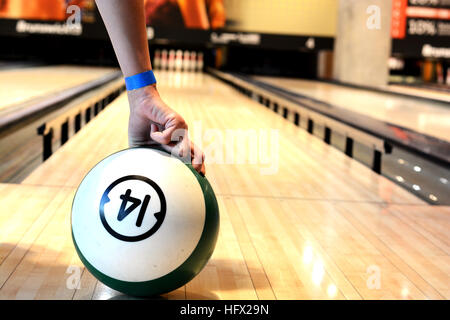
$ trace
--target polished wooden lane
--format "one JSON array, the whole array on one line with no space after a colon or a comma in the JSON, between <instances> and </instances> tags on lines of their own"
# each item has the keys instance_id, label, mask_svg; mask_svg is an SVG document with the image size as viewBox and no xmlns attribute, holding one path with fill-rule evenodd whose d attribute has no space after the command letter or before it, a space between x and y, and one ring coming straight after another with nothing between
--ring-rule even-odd
<instances>
[{"instance_id":1,"label":"polished wooden lane","mask_svg":"<svg viewBox=\"0 0 450 320\"><path fill-rule=\"evenodd\" d=\"M265 196L310 199L323 199L404 203L423 203L422 201L380 176L372 172L363 165L347 157L341 152L323 143L317 138L310 135L244 96L236 94L234 90L209 76L198 74L189 78L189 73L173 79L170 74L160 74L161 93L165 100L185 117L190 127L190 134L194 141L203 147L207 155L208 177L213 183L217 193L227 195ZM99 120L89 124L24 181L26 184L76 187L84 176L95 164L107 155L127 147L127 123L128 111L126 95L123 95L99 116Z\"/></svg>"},{"instance_id":2,"label":"polished wooden lane","mask_svg":"<svg viewBox=\"0 0 450 320\"><path fill-rule=\"evenodd\" d=\"M422 133L448 141L450 136L450 112L448 106L448 101L436 102L438 101L426 101L412 97L405 97L393 94L376 92L368 90L357 89L324 82L317 81L272 77L255 77L255 79L263 81L273 85L287 89L297 93L353 111L390 123L392 123ZM417 89L410 89L414 94L421 95L421 91ZM429 94L424 94L422 95L428 98Z\"/></svg>"},{"instance_id":3,"label":"polished wooden lane","mask_svg":"<svg viewBox=\"0 0 450 320\"><path fill-rule=\"evenodd\" d=\"M0 226L0 299L99 299L120 298L120 294L104 286L85 270L73 246L70 229L70 211L75 189L7 184L0 184L0 204L2 208L9 208L5 215L1 215ZM199 276L184 287L163 296L164 298L183 299L256 299L257 295L244 259L241 252L228 215L225 211L221 217L222 231L212 260ZM79 274L81 281L78 289L75 279Z\"/></svg>"},{"instance_id":4,"label":"polished wooden lane","mask_svg":"<svg viewBox=\"0 0 450 320\"><path fill-rule=\"evenodd\" d=\"M445 102L450 103L450 97L449 93L445 91L441 91L430 88L425 88L406 85L392 84L388 86L388 90L398 93L427 98L432 99L439 100Z\"/></svg>"},{"instance_id":5,"label":"polished wooden lane","mask_svg":"<svg viewBox=\"0 0 450 320\"><path fill-rule=\"evenodd\" d=\"M216 251L205 269L192 281L182 288L162 297L173 299L360 299L436 299L449 298L449 246L447 230L450 226L450 208L421 205L408 206L345 202L298 200L228 196L218 196L221 213L221 230ZM121 299L127 298L96 281L83 267L76 254L70 235L70 209L75 189L67 188L1 184L0 206L9 209L0 222L2 233L0 252L0 299ZM378 269L380 277L379 287L368 287L368 281ZM75 282L77 274L82 278L78 289Z\"/></svg>"},{"instance_id":6,"label":"polished wooden lane","mask_svg":"<svg viewBox=\"0 0 450 320\"><path fill-rule=\"evenodd\" d=\"M61 91L102 77L118 70L113 68L61 65L55 66L43 66L15 69L0 70L0 81L1 85L0 94L0 111L10 110L16 105Z\"/></svg>"},{"instance_id":7,"label":"polished wooden lane","mask_svg":"<svg viewBox=\"0 0 450 320\"><path fill-rule=\"evenodd\" d=\"M194 139L196 130L207 156L218 161L207 164L207 175L217 194L221 215L221 228L218 243L212 258L203 271L187 285L161 298L174 299L448 299L450 291L450 270L449 248L450 208L430 206L379 175L267 110L218 81L205 75L159 73L161 93L167 102L185 116L190 126L190 133ZM108 154L127 147L127 96L121 96L52 156L20 185L0 185L0 207L10 209L6 215L0 217L0 299L130 299L99 283L82 266L71 243L69 219L71 203L75 189L88 170ZM279 147L270 151L279 155L277 170L271 172L263 171L276 161L251 161L250 144L242 146L235 142L236 153L242 155L241 164L221 163L213 142L225 139L227 130L277 129ZM77 289L71 282L77 271L82 280ZM234 155L229 149L223 149L224 157ZM252 136L241 140L251 142Z\"/></svg>"},{"instance_id":8,"label":"polished wooden lane","mask_svg":"<svg viewBox=\"0 0 450 320\"><path fill-rule=\"evenodd\" d=\"M427 206L396 206L368 203L271 199L266 198L258 199L243 197L230 197L226 202L228 213L240 216L235 223L244 224L277 298L286 299L318 298L377 299L401 299L405 298L420 299L430 298L435 299L448 298L449 274L448 247L444 250L433 242L432 236L424 237L407 215L411 212L434 225L431 229L433 233L449 227L450 208L431 209ZM378 269L380 277L380 287L371 287L367 283ZM447 234L440 241L449 241Z\"/></svg>"}]
</instances>

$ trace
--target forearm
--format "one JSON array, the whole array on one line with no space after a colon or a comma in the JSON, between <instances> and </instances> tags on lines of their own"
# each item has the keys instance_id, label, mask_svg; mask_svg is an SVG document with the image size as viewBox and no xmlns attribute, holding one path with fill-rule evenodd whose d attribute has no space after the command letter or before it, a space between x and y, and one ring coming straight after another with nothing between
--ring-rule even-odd
<instances>
[{"instance_id":1,"label":"forearm","mask_svg":"<svg viewBox=\"0 0 450 320\"><path fill-rule=\"evenodd\" d=\"M96 2L112 43L122 71L125 77L137 74L146 71L151 70L151 66L147 39L144 10L144 0L96 0Z\"/></svg>"}]
</instances>

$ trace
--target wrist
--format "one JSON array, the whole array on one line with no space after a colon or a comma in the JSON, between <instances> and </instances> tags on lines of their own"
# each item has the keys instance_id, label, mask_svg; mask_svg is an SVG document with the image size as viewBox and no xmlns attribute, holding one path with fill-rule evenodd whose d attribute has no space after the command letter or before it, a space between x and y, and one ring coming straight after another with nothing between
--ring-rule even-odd
<instances>
[{"instance_id":1,"label":"wrist","mask_svg":"<svg viewBox=\"0 0 450 320\"><path fill-rule=\"evenodd\" d=\"M150 96L151 97L158 96L159 98L159 94L158 92L156 83L143 87L132 91L136 91L140 94L145 95L148 97Z\"/></svg>"},{"instance_id":2,"label":"wrist","mask_svg":"<svg viewBox=\"0 0 450 320\"><path fill-rule=\"evenodd\" d=\"M157 90L156 84L152 84L138 89L132 90L127 92L129 100L130 109L134 110L133 109L138 106L146 103L143 102L150 102L157 99L161 99Z\"/></svg>"}]
</instances>

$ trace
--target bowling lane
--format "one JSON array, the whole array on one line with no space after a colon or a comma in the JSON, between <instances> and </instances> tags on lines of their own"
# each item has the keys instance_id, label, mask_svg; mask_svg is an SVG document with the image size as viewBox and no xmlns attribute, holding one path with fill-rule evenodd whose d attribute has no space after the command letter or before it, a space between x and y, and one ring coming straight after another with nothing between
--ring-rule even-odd
<instances>
[{"instance_id":1,"label":"bowling lane","mask_svg":"<svg viewBox=\"0 0 450 320\"><path fill-rule=\"evenodd\" d=\"M221 228L216 250L204 270L185 286L162 297L172 299L439 299L450 298L449 248L450 207L429 206L391 182L271 112L217 80L204 74L160 73L158 77L161 94L168 104L184 115L189 124L192 138L203 147L208 159L207 175L217 195L221 214ZM55 299L131 299L102 285L82 266L71 243L69 224L71 203L75 189L89 169L106 156L127 146L127 124L128 108L126 96L122 95L56 152L20 185L0 185L0 207L13 207L6 216L0 218L1 241L0 280L0 298ZM250 161L255 153L250 134L242 136L248 128L259 133L257 143L274 129L278 136L278 148L255 151L278 155L278 161ZM226 139L226 130L240 130L240 139L234 140L233 149L213 147ZM376 270L382 273L380 288L367 287L367 279ZM81 275L80 287L70 285L74 274ZM222 153L224 157L243 156L238 161L220 162ZM275 171L263 170L276 162ZM16 223L25 218L27 223Z\"/></svg>"},{"instance_id":2,"label":"bowling lane","mask_svg":"<svg viewBox=\"0 0 450 320\"><path fill-rule=\"evenodd\" d=\"M55 93L105 76L118 70L113 68L80 66L60 65L55 66L43 66L15 69L0 70L0 82L1 86L0 95L0 113L8 109L14 108L15 105Z\"/></svg>"},{"instance_id":3,"label":"bowling lane","mask_svg":"<svg viewBox=\"0 0 450 320\"><path fill-rule=\"evenodd\" d=\"M189 124L191 138L204 149L207 156L208 178L216 182L216 192L225 195L279 197L289 198L404 203L423 203L421 200L384 178L374 173L363 165L346 157L343 153L325 144L319 139L305 132L246 97L237 93L227 85L207 75L190 73L158 73L160 92L167 103L182 114ZM104 111L95 122L89 124L35 171L23 181L28 184L76 187L89 169L108 154L127 147L127 126L128 110L126 96L122 96Z\"/></svg>"},{"instance_id":4,"label":"bowling lane","mask_svg":"<svg viewBox=\"0 0 450 320\"><path fill-rule=\"evenodd\" d=\"M56 299L60 300L119 299L127 298L97 281L84 267L78 257L72 242L70 227L70 211L76 188L62 188L6 184L0 184L0 206L10 209L0 216L0 299ZM188 284L188 289L184 287L164 295L163 298L176 299L258 299L236 236L233 232L231 223L225 213L222 217L222 235L214 253L215 258L209 263L200 276ZM274 299L269 288L265 297ZM77 279L81 279L78 287Z\"/></svg>"},{"instance_id":5,"label":"bowling lane","mask_svg":"<svg viewBox=\"0 0 450 320\"><path fill-rule=\"evenodd\" d=\"M449 298L448 229L450 225L450 207L412 206L386 206L372 203L316 201L224 196L218 195L221 214L221 228L215 252L203 271L185 286L162 296L169 299L437 299ZM109 288L96 280L84 267L77 255L70 234L70 211L75 189L24 185L0 184L0 206L10 208L0 219L0 299L132 299ZM368 268L382 272L382 285L378 289L367 287Z\"/></svg>"},{"instance_id":6,"label":"bowling lane","mask_svg":"<svg viewBox=\"0 0 450 320\"><path fill-rule=\"evenodd\" d=\"M446 141L450 141L450 106L448 102L424 101L424 100L388 94L336 85L329 83L305 80L284 78L254 76L255 79L322 101L380 120L391 123L414 130L418 132L439 138Z\"/></svg>"},{"instance_id":7,"label":"bowling lane","mask_svg":"<svg viewBox=\"0 0 450 320\"><path fill-rule=\"evenodd\" d=\"M431 99L440 100L444 102L450 103L450 96L449 91L450 89L446 91L436 90L431 89L406 85L392 84L388 86L388 90L399 93L404 94L412 95L426 98Z\"/></svg>"}]
</instances>

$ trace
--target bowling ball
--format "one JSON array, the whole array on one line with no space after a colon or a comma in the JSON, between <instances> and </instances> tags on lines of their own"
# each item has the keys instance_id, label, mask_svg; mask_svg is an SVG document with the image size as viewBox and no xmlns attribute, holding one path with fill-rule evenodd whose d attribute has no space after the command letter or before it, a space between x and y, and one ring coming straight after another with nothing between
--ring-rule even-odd
<instances>
[{"instance_id":1,"label":"bowling ball","mask_svg":"<svg viewBox=\"0 0 450 320\"><path fill-rule=\"evenodd\" d=\"M87 269L100 281L109 287L126 294L134 296L147 297L169 292L184 285L196 276L206 264L214 251L219 229L219 213L217 201L212 188L207 179L196 172L190 164L186 164L162 150L151 148L131 148L112 154L97 164L83 179L76 192L72 207L71 223L73 243L80 258Z\"/></svg>"}]
</instances>

